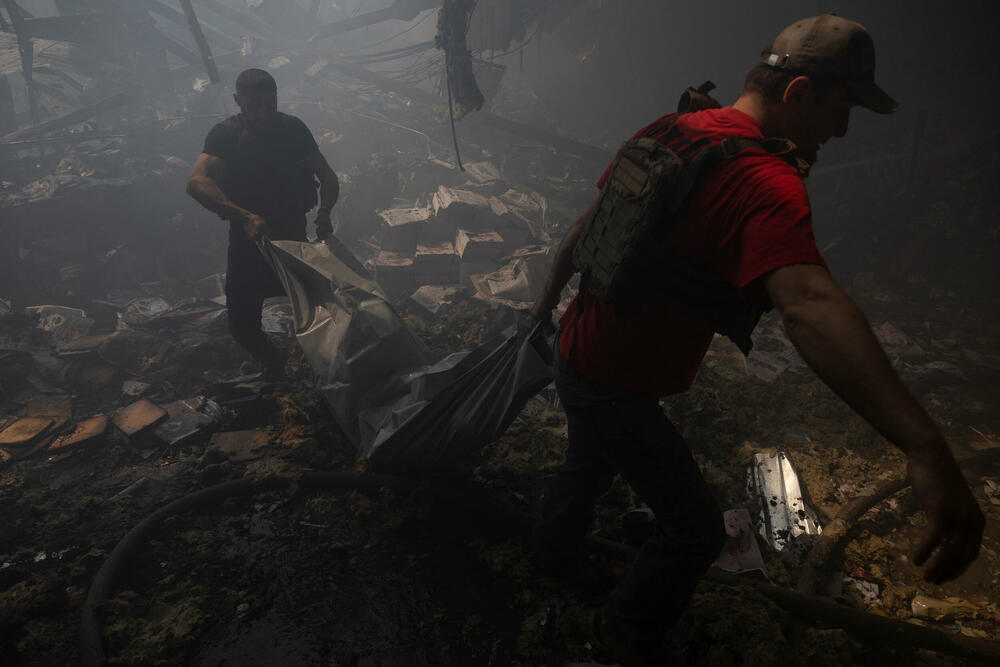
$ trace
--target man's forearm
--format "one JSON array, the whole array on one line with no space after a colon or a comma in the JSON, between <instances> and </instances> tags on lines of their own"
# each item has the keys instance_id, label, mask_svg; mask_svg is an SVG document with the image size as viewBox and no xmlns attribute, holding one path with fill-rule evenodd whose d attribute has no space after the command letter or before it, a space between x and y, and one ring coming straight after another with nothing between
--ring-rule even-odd
<instances>
[{"instance_id":1,"label":"man's forearm","mask_svg":"<svg viewBox=\"0 0 1000 667\"><path fill-rule=\"evenodd\" d=\"M820 378L886 438L907 455L907 480L928 517L924 533L913 554L913 562L918 566L927 563L923 578L937 584L959 576L977 556L982 539L984 518L964 476L941 433L904 385L881 348L864 316L847 294L833 282L826 270L812 265L792 265L777 270L764 277L765 287L782 314L789 337Z\"/></svg>"},{"instance_id":2,"label":"man's forearm","mask_svg":"<svg viewBox=\"0 0 1000 667\"><path fill-rule=\"evenodd\" d=\"M573 261L573 251L577 241L582 232L583 226L581 217L567 232L557 248L550 271L547 277L544 289L544 293L549 301L557 302L563 289L576 270Z\"/></svg>"},{"instance_id":3,"label":"man's forearm","mask_svg":"<svg viewBox=\"0 0 1000 667\"><path fill-rule=\"evenodd\" d=\"M539 296L534 310L539 311L536 315L540 314L540 309L550 310L558 303L562 290L576 271L573 261L573 253L575 246L587 223L594 214L600 195L596 195L586 211L577 219L564 236L556 250L551 267L542 292Z\"/></svg>"},{"instance_id":4,"label":"man's forearm","mask_svg":"<svg viewBox=\"0 0 1000 667\"><path fill-rule=\"evenodd\" d=\"M321 178L320 193L320 203L319 208L323 210L330 211L336 203L339 197L339 180L335 172L331 170Z\"/></svg>"},{"instance_id":5,"label":"man's forearm","mask_svg":"<svg viewBox=\"0 0 1000 667\"><path fill-rule=\"evenodd\" d=\"M234 220L239 221L245 219L249 212L233 203L212 179L197 178L188 180L186 190L187 194L196 200L205 208L215 213L225 220Z\"/></svg>"},{"instance_id":6,"label":"man's forearm","mask_svg":"<svg viewBox=\"0 0 1000 667\"><path fill-rule=\"evenodd\" d=\"M925 411L907 389L891 365L860 309L839 287L832 286L827 291L782 310L784 322L790 339L810 366L824 382L885 437L909 456L933 458L950 455L942 436Z\"/></svg>"}]
</instances>

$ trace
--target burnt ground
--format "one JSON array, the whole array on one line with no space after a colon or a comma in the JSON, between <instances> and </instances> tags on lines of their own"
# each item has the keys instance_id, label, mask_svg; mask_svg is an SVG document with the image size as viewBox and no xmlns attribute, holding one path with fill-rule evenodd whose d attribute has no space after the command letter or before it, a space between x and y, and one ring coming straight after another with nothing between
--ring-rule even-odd
<instances>
[{"instance_id":1,"label":"burnt ground","mask_svg":"<svg viewBox=\"0 0 1000 667\"><path fill-rule=\"evenodd\" d=\"M563 413L540 396L531 400L503 438L486 448L471 480L424 480L414 489L270 491L169 518L118 575L111 599L101 608L107 651L112 664L460 665L499 664L545 665L600 661L587 644L587 629L602 592L558 585L533 571L522 535L480 509L495 502L528 514L538 509L546 475L557 466L565 444ZM201 441L151 451L112 434L71 454L10 461L0 469L0 648L6 664L77 664L80 610L93 577L120 538L144 517L173 499L224 480L277 474L293 478L303 470L361 470L365 467L313 392L302 360L292 359L290 383L264 388L249 408L232 408L227 429L263 426L270 436L253 461L233 462ZM902 458L794 359L769 383L747 373L737 349L720 338L714 343L692 391L664 401L664 409L682 430L723 507L757 508L746 489L746 469L754 452L778 448L793 461L822 525L849 499L902 472ZM989 519L982 555L965 576L940 588L922 582L906 556L923 523L919 508L905 491L876 507L854 526L844 548L831 559L821 591L871 613L978 637L1000 639L997 499L988 483L998 478L995 464L965 471ZM948 294L924 301L861 277L852 288L876 327L892 322L890 355L962 457L1000 444L995 388L1000 379L999 322L986 320ZM693 665L852 664L975 664L970 661L883 643L861 642L842 630L784 610L753 590L704 582L672 638L680 660ZM490 306L468 299L429 316L398 304L437 356L479 342ZM212 390L214 377L239 366L241 357L226 336L215 334L200 373L165 372L153 362L139 376L155 380L148 397L159 403ZM63 389L72 393L75 419L123 403L118 376L105 382L81 370L76 376L63 369ZM607 539L629 541L619 517L638 501L620 481L601 502L592 529ZM942 599L952 596L969 601L974 611L937 621L914 618L910 603L920 594ZM760 540L768 576L779 586L794 587L801 567ZM772 361L784 351L779 324L766 318L757 343ZM611 580L626 564L596 552L592 563ZM874 582L877 593L866 600L855 583ZM23 331L24 323L7 316L4 328ZM445 497L439 489L459 487L464 495ZM148 480L136 490L117 495L141 477ZM3 412L17 414L17 402L7 402Z\"/></svg>"}]
</instances>

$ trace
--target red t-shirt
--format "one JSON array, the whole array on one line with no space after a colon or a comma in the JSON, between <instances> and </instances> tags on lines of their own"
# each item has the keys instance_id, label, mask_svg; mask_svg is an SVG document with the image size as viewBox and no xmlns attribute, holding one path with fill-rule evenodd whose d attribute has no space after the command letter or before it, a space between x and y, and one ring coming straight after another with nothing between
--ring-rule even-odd
<instances>
[{"instance_id":1,"label":"red t-shirt","mask_svg":"<svg viewBox=\"0 0 1000 667\"><path fill-rule=\"evenodd\" d=\"M782 159L752 148L708 171L691 195L685 212L664 235L664 242L676 253L714 271L741 290L748 299L764 297L758 278L788 264L825 264L816 246L807 191L797 170ZM585 290L574 300L561 319L560 354L588 379L608 385L661 396L685 391L693 381L714 334L713 325L702 319L672 310L662 303L652 302L623 307L602 303ZM717 143L728 136L765 138L757 120L733 108L727 107L680 115L668 133L661 125L668 115L640 130L634 137L652 136L686 157L704 145ZM611 171L610 164L596 185L602 188Z\"/></svg>"}]
</instances>

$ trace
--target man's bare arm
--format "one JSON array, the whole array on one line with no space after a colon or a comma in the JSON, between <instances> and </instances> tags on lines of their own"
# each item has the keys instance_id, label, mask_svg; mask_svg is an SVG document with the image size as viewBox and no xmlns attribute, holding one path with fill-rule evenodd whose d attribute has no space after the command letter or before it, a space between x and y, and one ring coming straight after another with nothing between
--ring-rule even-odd
<instances>
[{"instance_id":1,"label":"man's bare arm","mask_svg":"<svg viewBox=\"0 0 1000 667\"><path fill-rule=\"evenodd\" d=\"M320 181L320 209L331 210L339 198L339 180L336 174L320 151L316 149L305 158L305 163L316 175Z\"/></svg>"},{"instance_id":2,"label":"man's bare arm","mask_svg":"<svg viewBox=\"0 0 1000 667\"><path fill-rule=\"evenodd\" d=\"M221 158L201 152L195 163L187 181L186 192L204 207L220 216L224 220L242 223L247 234L252 238L259 238L267 228L263 219L232 202L217 184L225 172L225 164Z\"/></svg>"},{"instance_id":3,"label":"man's bare arm","mask_svg":"<svg viewBox=\"0 0 1000 667\"><path fill-rule=\"evenodd\" d=\"M547 317L558 303L562 290L575 272L576 268L573 263L573 250L588 220L593 216L600 199L600 192L591 201L587 209L575 222L565 234L557 249L543 290L539 295L531 309L532 317L537 321Z\"/></svg>"},{"instance_id":4,"label":"man's bare arm","mask_svg":"<svg viewBox=\"0 0 1000 667\"><path fill-rule=\"evenodd\" d=\"M934 583L958 577L978 555L984 526L984 518L941 433L895 372L861 311L822 266L802 264L781 268L765 276L762 283L782 316L789 338L809 365L825 383L887 439L906 454L908 480L929 517L925 534L915 553L914 562L921 566L937 548L923 576Z\"/></svg>"},{"instance_id":5,"label":"man's bare arm","mask_svg":"<svg viewBox=\"0 0 1000 667\"><path fill-rule=\"evenodd\" d=\"M225 165L221 158L201 152L195 163L187 181L186 192L204 207L220 216L223 220L242 220L249 212L233 203L225 194L219 186L218 182L224 173Z\"/></svg>"},{"instance_id":6,"label":"man's bare arm","mask_svg":"<svg viewBox=\"0 0 1000 667\"><path fill-rule=\"evenodd\" d=\"M339 197L339 179L320 151L316 149L305 158L305 163L320 180L320 204L316 214L315 224L318 238L323 239L332 234L332 225L330 221L330 213Z\"/></svg>"}]
</instances>

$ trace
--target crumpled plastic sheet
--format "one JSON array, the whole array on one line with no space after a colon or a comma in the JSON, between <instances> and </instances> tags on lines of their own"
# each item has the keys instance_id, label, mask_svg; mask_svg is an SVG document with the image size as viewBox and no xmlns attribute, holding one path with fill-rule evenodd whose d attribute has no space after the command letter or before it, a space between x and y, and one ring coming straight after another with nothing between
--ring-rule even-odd
<instances>
[{"instance_id":1,"label":"crumpled plastic sheet","mask_svg":"<svg viewBox=\"0 0 1000 667\"><path fill-rule=\"evenodd\" d=\"M463 471L477 465L481 448L501 435L527 401L551 382L552 338L541 325L533 325L527 312L516 313L513 323L498 336L470 352L453 354L433 365L428 364L425 347L396 313L381 288L342 244L331 238L330 244L264 240L260 248L280 279L292 306L295 334L316 377L318 387L344 431L374 467L431 471Z\"/></svg>"}]
</instances>

